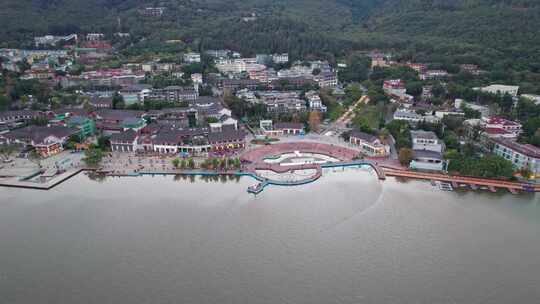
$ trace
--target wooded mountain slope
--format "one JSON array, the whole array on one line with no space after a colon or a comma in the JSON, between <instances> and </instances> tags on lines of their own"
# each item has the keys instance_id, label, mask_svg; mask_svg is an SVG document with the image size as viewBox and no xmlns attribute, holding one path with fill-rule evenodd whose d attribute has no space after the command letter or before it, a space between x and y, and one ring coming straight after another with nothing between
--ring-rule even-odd
<instances>
[{"instance_id":1,"label":"wooded mountain slope","mask_svg":"<svg viewBox=\"0 0 540 304\"><path fill-rule=\"evenodd\" d=\"M203 37L208 47L229 47L248 52L265 51L289 51L293 53L325 52L338 53L352 49L385 48L411 49L415 54L425 52L442 55L449 53L470 56L499 58L510 55L522 59L518 64L528 65L538 61L540 45L540 2L535 0L200 0L171 0L155 1L133 0L4 0L3 7L0 11L0 46L29 46L33 36L51 33L61 34L96 31L108 33L126 31L137 37L145 37L151 40L182 39L189 42ZM136 13L138 9L147 6L166 6L167 10L162 18L143 18ZM246 23L240 19L253 13L258 16L258 21Z\"/></svg>"}]
</instances>

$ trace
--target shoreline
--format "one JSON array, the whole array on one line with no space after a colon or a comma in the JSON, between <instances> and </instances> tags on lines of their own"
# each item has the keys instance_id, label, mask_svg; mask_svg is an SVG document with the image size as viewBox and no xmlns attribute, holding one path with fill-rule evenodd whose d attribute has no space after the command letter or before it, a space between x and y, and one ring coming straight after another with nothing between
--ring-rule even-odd
<instances>
[{"instance_id":1,"label":"shoreline","mask_svg":"<svg viewBox=\"0 0 540 304\"><path fill-rule=\"evenodd\" d=\"M116 173L98 168L77 168L66 171L44 183L16 180L0 180L0 187L6 187L39 190L50 190L83 172L91 171L113 177L135 177L147 175L175 175L198 176L219 176L224 175L249 176L259 183L248 188L248 192L258 194L270 185L293 187L315 182L323 175L323 169L340 167L369 166L374 170L379 180L384 181L387 176L397 178L405 178L413 180L435 181L452 183L453 188L477 191L486 189L495 192L500 189L505 189L514 194L540 192L540 185L472 177L456 176L397 169L378 165L371 161L363 160L349 162L331 163L316 165L305 165L288 168L274 168L275 166L256 164L247 169L219 171L205 169L156 171L142 170L136 172L132 171L128 173ZM269 179L257 174L255 170L267 170L279 173L307 169L316 169L316 174L305 179L294 181L282 181Z\"/></svg>"}]
</instances>

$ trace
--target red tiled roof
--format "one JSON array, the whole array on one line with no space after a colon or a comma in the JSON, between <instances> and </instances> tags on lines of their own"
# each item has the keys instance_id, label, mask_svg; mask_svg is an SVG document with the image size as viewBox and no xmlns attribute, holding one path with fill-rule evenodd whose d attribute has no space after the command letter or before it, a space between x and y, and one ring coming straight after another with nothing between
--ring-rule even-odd
<instances>
[{"instance_id":1,"label":"red tiled roof","mask_svg":"<svg viewBox=\"0 0 540 304\"><path fill-rule=\"evenodd\" d=\"M485 132L492 135L503 134L510 134L510 132L505 130L501 128L484 128L484 132Z\"/></svg>"}]
</instances>

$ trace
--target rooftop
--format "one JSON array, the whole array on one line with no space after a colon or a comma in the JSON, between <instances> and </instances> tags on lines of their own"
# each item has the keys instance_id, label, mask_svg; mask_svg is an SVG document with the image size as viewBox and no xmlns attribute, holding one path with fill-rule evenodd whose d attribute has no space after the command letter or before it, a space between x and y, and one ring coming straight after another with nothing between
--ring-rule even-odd
<instances>
[{"instance_id":1,"label":"rooftop","mask_svg":"<svg viewBox=\"0 0 540 304\"><path fill-rule=\"evenodd\" d=\"M130 130L118 133L115 133L111 135L110 140L112 143L119 142L132 142L136 139L137 135L137 132L134 131L130 129Z\"/></svg>"},{"instance_id":2,"label":"rooftop","mask_svg":"<svg viewBox=\"0 0 540 304\"><path fill-rule=\"evenodd\" d=\"M412 138L432 140L438 140L438 138L436 134L434 132L430 131L416 130L418 131L411 131L411 136Z\"/></svg>"},{"instance_id":3,"label":"rooftop","mask_svg":"<svg viewBox=\"0 0 540 304\"><path fill-rule=\"evenodd\" d=\"M365 133L360 131L354 130L352 130L350 135L351 137L358 138L371 143L372 143L379 140L378 139L377 137L370 134Z\"/></svg>"},{"instance_id":4,"label":"rooftop","mask_svg":"<svg viewBox=\"0 0 540 304\"><path fill-rule=\"evenodd\" d=\"M493 139L494 142L498 144L506 147L514 151L527 156L530 157L540 159L540 148L537 147L529 144L522 144L506 139L495 138L497 139Z\"/></svg>"},{"instance_id":5,"label":"rooftop","mask_svg":"<svg viewBox=\"0 0 540 304\"><path fill-rule=\"evenodd\" d=\"M442 153L428 150L415 150L413 151L414 155L414 158L421 158L438 159L442 160L443 158Z\"/></svg>"},{"instance_id":6,"label":"rooftop","mask_svg":"<svg viewBox=\"0 0 540 304\"><path fill-rule=\"evenodd\" d=\"M278 122L274 124L274 129L303 129L304 127L305 126L301 123L287 122Z\"/></svg>"}]
</instances>

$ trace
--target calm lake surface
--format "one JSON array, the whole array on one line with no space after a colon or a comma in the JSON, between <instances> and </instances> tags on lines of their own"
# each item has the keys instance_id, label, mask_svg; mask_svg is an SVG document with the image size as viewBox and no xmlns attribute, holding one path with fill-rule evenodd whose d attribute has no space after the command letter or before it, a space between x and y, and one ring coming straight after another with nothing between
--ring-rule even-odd
<instances>
[{"instance_id":1,"label":"calm lake surface","mask_svg":"<svg viewBox=\"0 0 540 304\"><path fill-rule=\"evenodd\" d=\"M0 303L231 303L538 303L540 298L540 197L529 195L518 196L481 193L440 192L426 182L389 180L380 182L373 173L360 169L328 170L319 182L299 187L269 187L256 197L246 193L247 187L256 183L252 178L212 181L181 179L170 176L109 178L99 183L82 174L49 191L41 191L0 188Z\"/></svg>"}]
</instances>

